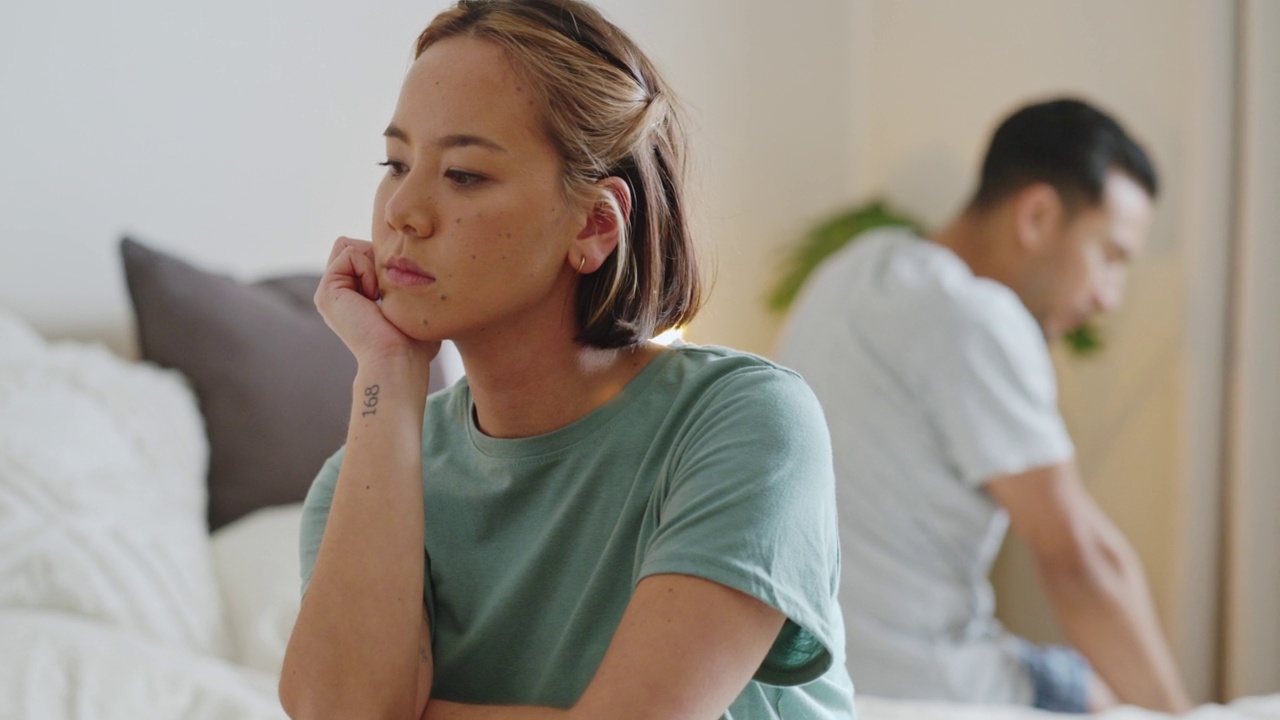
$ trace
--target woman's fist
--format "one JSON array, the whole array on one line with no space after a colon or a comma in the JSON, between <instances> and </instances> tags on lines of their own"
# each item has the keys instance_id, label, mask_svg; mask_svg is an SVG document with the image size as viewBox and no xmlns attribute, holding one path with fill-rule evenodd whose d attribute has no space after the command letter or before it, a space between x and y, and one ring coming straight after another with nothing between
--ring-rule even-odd
<instances>
[{"instance_id":1,"label":"woman's fist","mask_svg":"<svg viewBox=\"0 0 1280 720\"><path fill-rule=\"evenodd\" d=\"M315 295L315 304L328 325L343 341L361 363L388 357L414 357L428 365L439 349L439 342L426 342L413 339L403 333L384 316L378 304L380 296L377 269L371 242L341 236L334 244L327 266Z\"/></svg>"}]
</instances>

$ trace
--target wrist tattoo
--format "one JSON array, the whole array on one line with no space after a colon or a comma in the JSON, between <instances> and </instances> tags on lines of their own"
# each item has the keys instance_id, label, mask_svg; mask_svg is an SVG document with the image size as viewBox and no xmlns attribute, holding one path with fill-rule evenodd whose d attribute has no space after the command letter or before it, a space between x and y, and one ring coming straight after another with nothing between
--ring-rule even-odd
<instances>
[{"instance_id":1,"label":"wrist tattoo","mask_svg":"<svg viewBox=\"0 0 1280 720\"><path fill-rule=\"evenodd\" d=\"M363 403L366 410L362 412L362 416L376 415L376 408L378 401L379 386L375 384L366 388L364 391L365 398Z\"/></svg>"}]
</instances>

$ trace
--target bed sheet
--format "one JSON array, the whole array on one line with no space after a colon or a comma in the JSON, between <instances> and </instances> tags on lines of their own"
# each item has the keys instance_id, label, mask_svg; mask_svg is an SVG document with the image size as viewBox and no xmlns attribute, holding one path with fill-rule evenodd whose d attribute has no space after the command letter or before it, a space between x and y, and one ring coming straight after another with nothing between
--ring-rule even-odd
<instances>
[{"instance_id":1,"label":"bed sheet","mask_svg":"<svg viewBox=\"0 0 1280 720\"><path fill-rule=\"evenodd\" d=\"M859 695L857 702L858 720L1063 720L1070 716L1023 707L978 705L937 702L918 702L894 700ZM1228 705L1208 704L1200 706L1190 713L1178 717L1188 720L1280 720L1280 694L1239 699ZM1130 706L1124 706L1089 716L1095 720L1167 720L1176 716L1146 710Z\"/></svg>"},{"instance_id":2,"label":"bed sheet","mask_svg":"<svg viewBox=\"0 0 1280 720\"><path fill-rule=\"evenodd\" d=\"M287 720L277 700L275 677L169 643L150 639L138 633L83 617L53 611L31 610L2 610L0 618L0 720L272 720Z\"/></svg>"}]
</instances>

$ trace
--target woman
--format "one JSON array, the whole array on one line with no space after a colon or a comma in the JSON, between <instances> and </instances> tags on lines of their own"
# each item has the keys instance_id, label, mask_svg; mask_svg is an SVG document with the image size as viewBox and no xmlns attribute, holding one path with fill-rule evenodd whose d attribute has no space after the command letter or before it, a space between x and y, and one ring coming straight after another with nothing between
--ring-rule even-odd
<instances>
[{"instance_id":1,"label":"woman","mask_svg":"<svg viewBox=\"0 0 1280 720\"><path fill-rule=\"evenodd\" d=\"M669 92L634 43L591 8L573 0L464 0L424 30L386 136L388 169L376 193L371 243L339 238L315 300L324 317L359 360L347 444L324 466L307 499L302 536L304 599L286 657L280 689L286 711L297 717L553 718L851 718L852 693L843 666L842 625L835 599L838 565L829 442L819 406L798 377L761 359L723 349L661 348L650 337L690 321L699 304L697 267L687 227L682 178L684 141ZM454 341L468 376L452 388L426 399L430 361L444 338Z\"/></svg>"}]
</instances>

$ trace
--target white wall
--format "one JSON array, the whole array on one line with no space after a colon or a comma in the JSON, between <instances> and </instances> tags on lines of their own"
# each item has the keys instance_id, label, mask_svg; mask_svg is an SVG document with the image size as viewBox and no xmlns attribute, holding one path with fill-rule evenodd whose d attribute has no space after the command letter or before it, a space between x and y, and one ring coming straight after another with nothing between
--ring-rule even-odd
<instances>
[{"instance_id":1,"label":"white wall","mask_svg":"<svg viewBox=\"0 0 1280 720\"><path fill-rule=\"evenodd\" d=\"M0 308L14 310L50 336L102 339L123 353L131 352L131 320L116 253L116 238L125 231L203 265L247 278L284 270L318 270L337 234L367 236L382 138L416 34L446 2L382 0L376 3L226 0L218 3L177 3L158 0L20 0L6 4L0 28L0 224L6 281L0 285ZM777 248L850 194L846 9L842 0L795 0L784 13L765 0L606 0L598 4L651 53L691 110L701 202L695 215L719 270L711 303L690 333L695 340L766 350L777 322L763 311L763 297Z\"/></svg>"}]
</instances>

